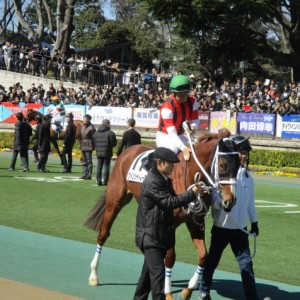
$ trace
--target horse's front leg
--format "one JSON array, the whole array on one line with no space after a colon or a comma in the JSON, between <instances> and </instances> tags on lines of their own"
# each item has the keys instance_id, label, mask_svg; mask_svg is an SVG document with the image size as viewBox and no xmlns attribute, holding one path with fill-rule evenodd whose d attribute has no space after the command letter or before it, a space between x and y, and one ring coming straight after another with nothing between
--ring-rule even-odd
<instances>
[{"instance_id":1,"label":"horse's front leg","mask_svg":"<svg viewBox=\"0 0 300 300\"><path fill-rule=\"evenodd\" d=\"M205 234L204 230L200 230L198 226L196 224L192 225L193 226L187 224L187 226L191 234L193 241L194 244L197 250L198 256L198 264L194 273L192 277L189 281L188 287L183 289L179 294L179 299L181 300L185 300L190 299L192 294L193 290L197 288L202 275L205 264L205 262L207 255L207 251L204 238L204 234Z\"/></svg>"},{"instance_id":2,"label":"horse's front leg","mask_svg":"<svg viewBox=\"0 0 300 300\"><path fill-rule=\"evenodd\" d=\"M175 263L176 253L175 255L175 250L176 249L172 248L168 250L167 253L165 257L165 287L164 289L166 300L171 300L175 299L173 298L171 288L172 288L171 283L172 269Z\"/></svg>"}]
</instances>

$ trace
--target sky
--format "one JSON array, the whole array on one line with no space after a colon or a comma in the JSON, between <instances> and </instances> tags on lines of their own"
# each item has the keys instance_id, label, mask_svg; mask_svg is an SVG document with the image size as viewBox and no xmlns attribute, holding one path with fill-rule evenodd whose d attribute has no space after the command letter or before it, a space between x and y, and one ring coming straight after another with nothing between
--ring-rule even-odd
<instances>
[{"instance_id":1,"label":"sky","mask_svg":"<svg viewBox=\"0 0 300 300\"><path fill-rule=\"evenodd\" d=\"M112 7L109 0L105 1L103 6L104 16L108 19L115 19L115 15L114 15Z\"/></svg>"}]
</instances>

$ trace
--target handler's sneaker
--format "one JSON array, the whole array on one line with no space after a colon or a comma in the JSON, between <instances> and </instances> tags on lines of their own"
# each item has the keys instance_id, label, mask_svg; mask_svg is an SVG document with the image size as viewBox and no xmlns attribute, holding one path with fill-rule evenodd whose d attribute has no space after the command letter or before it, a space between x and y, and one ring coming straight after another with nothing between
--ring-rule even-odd
<instances>
[{"instance_id":1,"label":"handler's sneaker","mask_svg":"<svg viewBox=\"0 0 300 300\"><path fill-rule=\"evenodd\" d=\"M206 292L199 292L198 299L199 300L211 300L210 294Z\"/></svg>"}]
</instances>

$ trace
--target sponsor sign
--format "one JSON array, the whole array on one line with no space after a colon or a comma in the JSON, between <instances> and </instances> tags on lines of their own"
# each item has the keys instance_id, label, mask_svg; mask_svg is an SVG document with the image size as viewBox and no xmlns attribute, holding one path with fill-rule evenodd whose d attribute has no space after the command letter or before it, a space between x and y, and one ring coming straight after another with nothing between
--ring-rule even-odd
<instances>
[{"instance_id":1,"label":"sponsor sign","mask_svg":"<svg viewBox=\"0 0 300 300\"><path fill-rule=\"evenodd\" d=\"M248 113L238 113L238 120L239 132L242 133L252 133L259 134L274 135L275 133L275 121L276 115L272 114L266 114L260 113L262 114Z\"/></svg>"},{"instance_id":2,"label":"sponsor sign","mask_svg":"<svg viewBox=\"0 0 300 300\"><path fill-rule=\"evenodd\" d=\"M229 111L225 111L227 112L211 112L210 115L210 132L213 133L217 133L219 129L221 129L225 128L229 130L230 130L231 134L235 135L236 133L236 113L232 113Z\"/></svg>"},{"instance_id":3,"label":"sponsor sign","mask_svg":"<svg viewBox=\"0 0 300 300\"><path fill-rule=\"evenodd\" d=\"M127 126L127 120L132 117L132 109L130 108L116 107L112 107L104 106L106 107L97 106L93 106L93 107L89 109L87 108L85 113L91 115L92 119L92 124L101 124L104 118L110 120L111 125L122 126Z\"/></svg>"},{"instance_id":4,"label":"sponsor sign","mask_svg":"<svg viewBox=\"0 0 300 300\"><path fill-rule=\"evenodd\" d=\"M153 128L158 128L159 118L160 114L160 110L156 109L138 108L134 108L133 111L133 117L136 121L136 127Z\"/></svg>"},{"instance_id":5,"label":"sponsor sign","mask_svg":"<svg viewBox=\"0 0 300 300\"><path fill-rule=\"evenodd\" d=\"M198 111L200 112L198 112L199 124L199 128L197 129L200 129L202 131L208 131L209 129L209 112Z\"/></svg>"},{"instance_id":6,"label":"sponsor sign","mask_svg":"<svg viewBox=\"0 0 300 300\"><path fill-rule=\"evenodd\" d=\"M277 126L276 135L277 137L288 138L300 138L300 115L296 115L284 116L277 115Z\"/></svg>"}]
</instances>

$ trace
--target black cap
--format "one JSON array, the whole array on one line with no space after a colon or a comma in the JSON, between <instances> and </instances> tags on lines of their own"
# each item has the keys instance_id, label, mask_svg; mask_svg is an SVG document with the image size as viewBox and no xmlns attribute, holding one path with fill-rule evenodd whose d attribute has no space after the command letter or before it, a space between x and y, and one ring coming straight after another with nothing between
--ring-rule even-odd
<instances>
[{"instance_id":1,"label":"black cap","mask_svg":"<svg viewBox=\"0 0 300 300\"><path fill-rule=\"evenodd\" d=\"M174 163L178 163L180 161L176 155L173 151L167 148L163 147L159 147L154 151L153 156L153 157L159 159L170 162Z\"/></svg>"}]
</instances>

